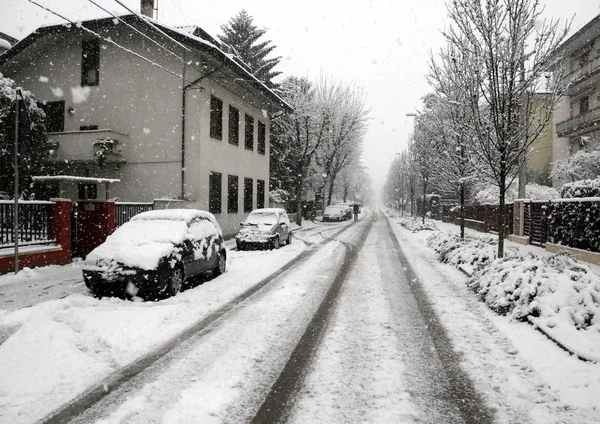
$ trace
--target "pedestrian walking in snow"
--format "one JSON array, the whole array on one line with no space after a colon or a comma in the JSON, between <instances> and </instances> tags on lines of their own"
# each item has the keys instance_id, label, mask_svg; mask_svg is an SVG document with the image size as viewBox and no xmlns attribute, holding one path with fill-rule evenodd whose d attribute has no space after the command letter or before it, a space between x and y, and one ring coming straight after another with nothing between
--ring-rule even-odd
<instances>
[{"instance_id":1,"label":"pedestrian walking in snow","mask_svg":"<svg viewBox=\"0 0 600 424\"><path fill-rule=\"evenodd\" d=\"M359 206L356 202L353 206L354 223L358 221L358 216L360 211Z\"/></svg>"}]
</instances>

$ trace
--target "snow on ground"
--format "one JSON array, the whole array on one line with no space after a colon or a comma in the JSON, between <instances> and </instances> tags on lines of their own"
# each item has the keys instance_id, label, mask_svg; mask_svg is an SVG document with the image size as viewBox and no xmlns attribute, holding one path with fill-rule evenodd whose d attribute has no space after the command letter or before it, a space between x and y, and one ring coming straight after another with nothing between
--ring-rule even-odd
<instances>
[{"instance_id":1,"label":"snow on ground","mask_svg":"<svg viewBox=\"0 0 600 424\"><path fill-rule=\"evenodd\" d=\"M413 233L403 228L392 218L395 233L405 253L411 262L435 308L455 343L455 348L464 355L464 366L488 401L496 411L499 422L569 423L600 422L600 401L597 396L600 391L600 364L584 362L568 354L530 325L494 313L471 292L466 285L468 278L452 266L438 262L434 251L426 246L426 240L432 231ZM458 232L458 226L435 221L439 229ZM531 250L531 246L512 244L516 249Z\"/></svg>"},{"instance_id":2,"label":"snow on ground","mask_svg":"<svg viewBox=\"0 0 600 424\"><path fill-rule=\"evenodd\" d=\"M277 251L253 251L245 252L229 251L228 270L225 274L179 294L175 297L158 302L132 302L114 298L95 299L84 291L61 299L46 301L31 307L14 311L0 310L0 329L10 329L9 337L0 346L0 421L15 423L28 423L39 419L99 379L129 363L209 314L282 266L305 250L307 246L297 237L292 244ZM81 281L81 272L77 264L60 267L45 267L0 277L0 287L4 291L20 290L26 298L25 284L41 285L50 280ZM324 234L311 235L307 230L302 237L313 244L323 240Z\"/></svg>"},{"instance_id":3,"label":"snow on ground","mask_svg":"<svg viewBox=\"0 0 600 424\"><path fill-rule=\"evenodd\" d=\"M282 369L324 296L337 269L333 264L340 264L344 250L340 243L334 242L328 244L309 261L279 278L275 284L249 298L210 333L192 346L177 360L162 367L144 383L135 385L140 388L108 416L100 420L102 424L162 422L166 424L195 422L207 424L248 422L253 416ZM84 423L88 417L81 417Z\"/></svg>"}]
</instances>

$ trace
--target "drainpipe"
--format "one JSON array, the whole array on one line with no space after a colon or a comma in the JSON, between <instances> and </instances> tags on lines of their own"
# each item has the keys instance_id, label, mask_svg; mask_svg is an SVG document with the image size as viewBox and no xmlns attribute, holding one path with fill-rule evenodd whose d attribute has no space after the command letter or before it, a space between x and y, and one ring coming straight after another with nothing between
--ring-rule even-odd
<instances>
[{"instance_id":1,"label":"drainpipe","mask_svg":"<svg viewBox=\"0 0 600 424\"><path fill-rule=\"evenodd\" d=\"M224 56L223 60L219 66L196 79L182 88L182 101L181 124L182 128L181 132L182 136L181 141L181 200L185 200L185 142L186 134L185 136L186 116L186 96L187 90L191 88L197 84L203 79L211 75L221 69L224 65L226 59ZM182 75L185 76L185 63ZM186 59L184 52L184 60ZM182 78L184 82L186 80Z\"/></svg>"}]
</instances>

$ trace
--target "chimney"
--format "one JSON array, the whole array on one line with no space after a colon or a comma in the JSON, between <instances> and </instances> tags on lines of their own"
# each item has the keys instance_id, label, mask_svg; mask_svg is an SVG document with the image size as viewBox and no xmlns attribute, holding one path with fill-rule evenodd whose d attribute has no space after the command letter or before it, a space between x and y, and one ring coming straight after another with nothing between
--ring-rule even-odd
<instances>
[{"instance_id":1,"label":"chimney","mask_svg":"<svg viewBox=\"0 0 600 424\"><path fill-rule=\"evenodd\" d=\"M141 0L140 5L140 10L141 14L148 17L152 19L153 18L154 6L154 0Z\"/></svg>"}]
</instances>

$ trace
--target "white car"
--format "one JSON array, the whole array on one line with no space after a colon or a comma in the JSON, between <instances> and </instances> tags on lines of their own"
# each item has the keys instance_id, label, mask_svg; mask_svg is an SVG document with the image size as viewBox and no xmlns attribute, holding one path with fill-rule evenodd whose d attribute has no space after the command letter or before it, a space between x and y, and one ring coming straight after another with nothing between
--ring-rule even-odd
<instances>
[{"instance_id":1,"label":"white car","mask_svg":"<svg viewBox=\"0 0 600 424\"><path fill-rule=\"evenodd\" d=\"M241 227L236 237L236 245L238 250L244 250L249 247L267 247L273 249L278 249L282 242L290 244L292 240L291 224L285 210L280 208L266 208L262 209L257 209L251 212L245 221L241 223Z\"/></svg>"},{"instance_id":2,"label":"white car","mask_svg":"<svg viewBox=\"0 0 600 424\"><path fill-rule=\"evenodd\" d=\"M323 222L336 221L343 221L345 218L346 210L346 206L335 205L331 205L326 207L324 211L322 220Z\"/></svg>"}]
</instances>

